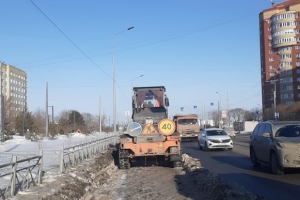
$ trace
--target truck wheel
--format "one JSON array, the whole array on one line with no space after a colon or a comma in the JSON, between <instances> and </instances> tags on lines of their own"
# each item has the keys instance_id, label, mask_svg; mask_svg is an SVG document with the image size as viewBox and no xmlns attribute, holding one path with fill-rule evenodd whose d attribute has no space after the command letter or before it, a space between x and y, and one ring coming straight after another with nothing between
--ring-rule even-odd
<instances>
[{"instance_id":1,"label":"truck wheel","mask_svg":"<svg viewBox=\"0 0 300 200\"><path fill-rule=\"evenodd\" d=\"M127 150L125 150L119 149L119 169L129 169L130 167L129 155L129 151Z\"/></svg>"},{"instance_id":2,"label":"truck wheel","mask_svg":"<svg viewBox=\"0 0 300 200\"><path fill-rule=\"evenodd\" d=\"M170 163L169 163L171 168L182 167L182 161L170 161Z\"/></svg>"}]
</instances>

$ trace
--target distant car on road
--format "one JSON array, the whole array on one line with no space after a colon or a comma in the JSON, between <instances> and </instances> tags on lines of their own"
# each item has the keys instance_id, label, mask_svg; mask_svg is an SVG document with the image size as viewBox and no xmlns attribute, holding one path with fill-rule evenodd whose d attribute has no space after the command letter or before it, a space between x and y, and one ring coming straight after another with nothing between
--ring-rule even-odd
<instances>
[{"instance_id":1,"label":"distant car on road","mask_svg":"<svg viewBox=\"0 0 300 200\"><path fill-rule=\"evenodd\" d=\"M250 157L253 167L259 167L263 163L269 165L272 173L275 174L283 174L285 168L300 168L300 121L267 121L258 123L250 136Z\"/></svg>"},{"instance_id":2,"label":"distant car on road","mask_svg":"<svg viewBox=\"0 0 300 200\"><path fill-rule=\"evenodd\" d=\"M212 149L220 149L227 148L228 150L232 150L233 146L233 142L230 136L221 128L209 128L207 129L203 129L198 136L198 145L200 150L203 149L207 151L211 150Z\"/></svg>"}]
</instances>

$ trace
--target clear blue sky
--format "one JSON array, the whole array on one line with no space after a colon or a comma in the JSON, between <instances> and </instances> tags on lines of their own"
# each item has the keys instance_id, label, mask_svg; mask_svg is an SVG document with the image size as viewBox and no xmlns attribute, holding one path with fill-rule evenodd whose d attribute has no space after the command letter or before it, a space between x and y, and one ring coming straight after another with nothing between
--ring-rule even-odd
<instances>
[{"instance_id":1,"label":"clear blue sky","mask_svg":"<svg viewBox=\"0 0 300 200\"><path fill-rule=\"evenodd\" d=\"M99 98L101 94L103 112L112 119L113 98L112 75L112 39L115 45L115 62L117 86L117 113L119 121L126 121L125 111L131 111L131 86L151 86L162 85L166 87L168 96L170 100L169 115L180 113L180 107L185 107L188 112L195 104L199 108L205 106L207 110L217 109L217 103L220 97L216 92L221 93L222 108L242 108L247 109L258 108L261 103L259 40L259 12L272 6L269 0L254 0L250 1L232 0L213 1L193 0L120 0L101 1L97 0L51 0L45 1L31 0L1 0L0 41L0 61L26 71L28 78L28 107L31 112L39 108L45 109L46 91L46 81L49 86L49 105L53 106L56 114L65 109L75 109L80 112L87 112L97 116L99 112ZM113 36L131 26L135 26L132 30ZM141 75L145 75L141 78L133 79ZM214 102L215 106L210 106L210 102ZM199 109L191 112L203 112Z\"/></svg>"}]
</instances>

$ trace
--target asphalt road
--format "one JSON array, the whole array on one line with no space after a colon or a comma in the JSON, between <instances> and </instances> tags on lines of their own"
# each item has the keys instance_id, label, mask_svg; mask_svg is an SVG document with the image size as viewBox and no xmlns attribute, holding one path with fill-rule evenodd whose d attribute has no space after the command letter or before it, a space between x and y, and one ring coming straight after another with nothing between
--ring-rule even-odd
<instances>
[{"instance_id":1,"label":"asphalt road","mask_svg":"<svg viewBox=\"0 0 300 200\"><path fill-rule=\"evenodd\" d=\"M268 200L300 200L300 170L287 170L284 175L272 175L267 165L263 165L258 169L253 169L251 163L249 156L249 135L238 135L234 140L234 147L232 151L222 150L215 150L207 152L198 149L197 142L182 141L183 152L191 156L200 160L202 166L226 180L227 182L240 185L252 193L262 195Z\"/></svg>"}]
</instances>

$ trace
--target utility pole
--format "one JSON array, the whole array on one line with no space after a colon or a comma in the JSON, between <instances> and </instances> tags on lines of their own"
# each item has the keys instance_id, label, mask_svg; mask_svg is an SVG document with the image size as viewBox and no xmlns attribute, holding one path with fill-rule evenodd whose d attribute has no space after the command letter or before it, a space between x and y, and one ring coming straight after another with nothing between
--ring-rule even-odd
<instances>
[{"instance_id":1,"label":"utility pole","mask_svg":"<svg viewBox=\"0 0 300 200\"><path fill-rule=\"evenodd\" d=\"M48 137L48 127L49 123L48 118L48 82L46 82L46 137Z\"/></svg>"},{"instance_id":2,"label":"utility pole","mask_svg":"<svg viewBox=\"0 0 300 200\"><path fill-rule=\"evenodd\" d=\"M73 130L75 133L75 110L73 110Z\"/></svg>"},{"instance_id":3,"label":"utility pole","mask_svg":"<svg viewBox=\"0 0 300 200\"><path fill-rule=\"evenodd\" d=\"M1 131L0 135L1 133L1 141L3 142L5 141L4 130L4 100L2 90L2 84L3 86L2 79L2 63L0 60L0 77L1 75L0 80L0 102L1 100L0 104L1 108L0 110L1 118L0 116L1 120L1 129L0 131Z\"/></svg>"},{"instance_id":4,"label":"utility pole","mask_svg":"<svg viewBox=\"0 0 300 200\"><path fill-rule=\"evenodd\" d=\"M101 134L102 130L102 119L101 114L102 116L101 109L102 109L101 106L101 96L100 94L99 107L99 131Z\"/></svg>"}]
</instances>

